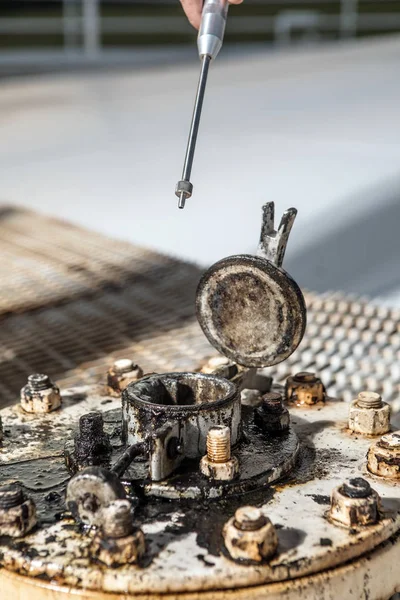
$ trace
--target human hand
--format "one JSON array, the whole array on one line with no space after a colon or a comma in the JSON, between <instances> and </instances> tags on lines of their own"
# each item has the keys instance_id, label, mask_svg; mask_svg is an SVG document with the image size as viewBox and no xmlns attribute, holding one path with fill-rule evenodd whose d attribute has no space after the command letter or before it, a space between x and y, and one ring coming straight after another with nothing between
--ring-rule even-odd
<instances>
[{"instance_id":1,"label":"human hand","mask_svg":"<svg viewBox=\"0 0 400 600\"><path fill-rule=\"evenodd\" d=\"M190 23L197 29L199 29L201 20L202 9L203 5L203 0L180 0L184 10L187 16ZM229 4L240 4L244 0L229 0Z\"/></svg>"}]
</instances>

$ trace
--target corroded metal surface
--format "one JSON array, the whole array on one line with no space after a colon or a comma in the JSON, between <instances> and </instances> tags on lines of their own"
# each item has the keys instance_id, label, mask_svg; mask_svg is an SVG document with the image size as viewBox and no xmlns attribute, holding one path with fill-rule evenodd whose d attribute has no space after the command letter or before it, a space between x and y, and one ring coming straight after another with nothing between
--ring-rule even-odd
<instances>
[{"instance_id":1,"label":"corroded metal surface","mask_svg":"<svg viewBox=\"0 0 400 600\"><path fill-rule=\"evenodd\" d=\"M46 576L58 583L122 593L160 593L235 588L258 585L308 575L348 561L376 547L400 528L399 506L400 502L399 489L389 481L372 476L367 470L365 456L371 440L350 433L346 428L348 405L328 399L324 406L294 407L290 409L293 428L301 440L302 448L296 468L288 480L247 496L245 503L260 507L276 528L278 537L277 554L267 563L239 565L224 555L222 532L223 525L244 501L239 497L228 502L222 501L186 503L156 500L139 505L135 515L135 524L143 530L147 545L141 566L125 565L115 570L90 559L93 536L89 533L84 535L64 513L63 496L68 475L62 455L66 427L72 428L80 413L97 408L105 410L106 428L112 437L120 419L113 408L118 406L120 400L99 394L99 389L81 390L66 395L62 410L42 416L35 423L33 415L24 415L19 407L4 409L2 413L6 433L0 469L0 478L18 478L36 501L40 527L25 537L22 543L18 541L0 544L2 562L7 568L36 577ZM362 475L382 497L382 512L378 524L349 529L336 525L327 516L330 492L345 480ZM26 419L30 419L30 428L35 432L30 449L20 449L19 457L9 462L11 452L16 451L19 428L26 425Z\"/></svg>"},{"instance_id":2,"label":"corroded metal surface","mask_svg":"<svg viewBox=\"0 0 400 600\"><path fill-rule=\"evenodd\" d=\"M290 356L298 346L303 338L306 322L306 309L303 295L297 284L281 267L290 231L297 213L296 209L289 209L284 213L278 230L274 230L274 203L270 202L263 206L263 217L260 240L256 256L248 255L234 255L219 261L204 273L199 283L196 294L196 312L199 323L209 342L221 353L238 364L248 367L267 367L280 363Z\"/></svg>"},{"instance_id":3,"label":"corroded metal surface","mask_svg":"<svg viewBox=\"0 0 400 600\"><path fill-rule=\"evenodd\" d=\"M205 273L199 283L196 306L198 318L204 333L212 345L223 354L239 364L251 367L260 367L271 366L285 360L298 346L304 334L306 319L306 313L302 294L297 284L284 270L261 258L248 255L238 255L221 260Z\"/></svg>"},{"instance_id":4,"label":"corroded metal surface","mask_svg":"<svg viewBox=\"0 0 400 600\"><path fill-rule=\"evenodd\" d=\"M47 373L63 387L102 379L115 360L128 357L140 364L146 372L161 371L194 370L215 352L204 337L194 315L194 298L201 271L195 266L52 219L19 209L5 207L0 214L0 249L2 257L2 284L0 292L0 394L2 405L15 402L30 373ZM288 375L301 371L315 371L322 377L331 394L350 402L363 388L382 394L384 401L395 402L400 395L400 310L373 305L366 300L346 297L339 293L320 295L305 293L309 322L302 343L286 361L266 371L282 384Z\"/></svg>"}]
</instances>

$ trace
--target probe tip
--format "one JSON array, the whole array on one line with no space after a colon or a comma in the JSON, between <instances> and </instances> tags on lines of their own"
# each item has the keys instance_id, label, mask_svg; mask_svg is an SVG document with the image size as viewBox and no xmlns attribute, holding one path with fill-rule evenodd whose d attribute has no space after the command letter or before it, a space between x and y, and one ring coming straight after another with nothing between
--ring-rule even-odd
<instances>
[{"instance_id":1,"label":"probe tip","mask_svg":"<svg viewBox=\"0 0 400 600\"><path fill-rule=\"evenodd\" d=\"M186 195L184 192L181 192L179 198L178 207L179 209L183 209L185 207Z\"/></svg>"}]
</instances>

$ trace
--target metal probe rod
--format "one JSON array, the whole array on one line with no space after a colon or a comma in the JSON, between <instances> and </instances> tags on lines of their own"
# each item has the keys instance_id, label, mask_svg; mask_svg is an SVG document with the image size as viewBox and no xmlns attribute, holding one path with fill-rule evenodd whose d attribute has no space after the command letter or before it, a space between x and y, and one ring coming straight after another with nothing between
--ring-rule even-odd
<instances>
[{"instance_id":1,"label":"metal probe rod","mask_svg":"<svg viewBox=\"0 0 400 600\"><path fill-rule=\"evenodd\" d=\"M208 73L209 67L211 60L216 58L222 46L228 10L228 0L205 0L202 13L202 18L197 41L199 54L201 61L201 69L192 118L182 175L182 179L177 184L175 193L179 200L178 207L183 210L186 200L191 197L193 189L190 179L196 144Z\"/></svg>"},{"instance_id":2,"label":"metal probe rod","mask_svg":"<svg viewBox=\"0 0 400 600\"><path fill-rule=\"evenodd\" d=\"M188 140L184 164L182 174L182 181L190 183L190 179L196 144L202 108L206 86L209 67L211 61L211 57L207 55L202 57L202 63L194 107ZM178 208L183 209L184 207L188 192L189 191L181 190L179 196Z\"/></svg>"}]
</instances>

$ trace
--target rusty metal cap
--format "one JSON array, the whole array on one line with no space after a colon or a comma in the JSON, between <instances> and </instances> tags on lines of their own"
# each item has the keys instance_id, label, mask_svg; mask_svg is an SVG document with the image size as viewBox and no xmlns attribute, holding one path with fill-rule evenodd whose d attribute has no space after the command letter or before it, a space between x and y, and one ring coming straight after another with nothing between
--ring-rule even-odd
<instances>
[{"instance_id":1,"label":"rusty metal cap","mask_svg":"<svg viewBox=\"0 0 400 600\"><path fill-rule=\"evenodd\" d=\"M197 290L196 307L198 321L209 342L220 352L237 363L246 367L265 367L274 365L288 358L300 344L304 334L306 322L306 308L302 293L296 282L282 269L263 257L248 255L236 255L223 259L215 264L202 276Z\"/></svg>"}]
</instances>

